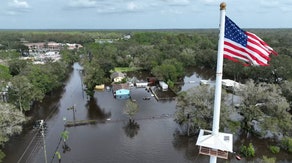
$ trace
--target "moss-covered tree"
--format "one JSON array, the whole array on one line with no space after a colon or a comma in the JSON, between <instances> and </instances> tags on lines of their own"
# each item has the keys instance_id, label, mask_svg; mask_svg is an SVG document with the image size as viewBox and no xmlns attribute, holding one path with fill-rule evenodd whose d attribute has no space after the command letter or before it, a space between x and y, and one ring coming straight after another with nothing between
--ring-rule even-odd
<instances>
[{"instance_id":1,"label":"moss-covered tree","mask_svg":"<svg viewBox=\"0 0 292 163\"><path fill-rule=\"evenodd\" d=\"M124 108L124 114L128 115L129 119L129 123L132 124L134 124L134 119L133 119L135 115L139 110L139 107L137 103L131 100L127 100Z\"/></svg>"}]
</instances>

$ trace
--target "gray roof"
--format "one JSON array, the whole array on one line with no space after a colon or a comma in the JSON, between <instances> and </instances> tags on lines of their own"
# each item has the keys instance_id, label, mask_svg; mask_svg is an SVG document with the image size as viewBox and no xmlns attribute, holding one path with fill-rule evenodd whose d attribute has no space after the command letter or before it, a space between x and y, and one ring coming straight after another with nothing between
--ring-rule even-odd
<instances>
[{"instance_id":1,"label":"gray roof","mask_svg":"<svg viewBox=\"0 0 292 163\"><path fill-rule=\"evenodd\" d=\"M123 77L124 79L125 76L126 75L120 72L113 72L110 77L112 78L110 79L113 79L119 77Z\"/></svg>"}]
</instances>

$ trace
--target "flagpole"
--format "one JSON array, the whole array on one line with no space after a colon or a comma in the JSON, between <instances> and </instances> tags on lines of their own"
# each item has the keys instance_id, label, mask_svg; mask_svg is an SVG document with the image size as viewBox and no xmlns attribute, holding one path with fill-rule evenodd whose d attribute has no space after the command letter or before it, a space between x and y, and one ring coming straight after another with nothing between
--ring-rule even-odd
<instances>
[{"instance_id":1,"label":"flagpole","mask_svg":"<svg viewBox=\"0 0 292 163\"><path fill-rule=\"evenodd\" d=\"M220 5L220 30L218 46L217 58L217 62L216 79L215 92L214 107L213 118L212 135L216 136L219 132L220 113L221 99L222 86L223 66L223 52L224 42L225 22L226 3L222 2ZM215 156L210 156L210 163L216 163L217 161L217 157Z\"/></svg>"}]
</instances>

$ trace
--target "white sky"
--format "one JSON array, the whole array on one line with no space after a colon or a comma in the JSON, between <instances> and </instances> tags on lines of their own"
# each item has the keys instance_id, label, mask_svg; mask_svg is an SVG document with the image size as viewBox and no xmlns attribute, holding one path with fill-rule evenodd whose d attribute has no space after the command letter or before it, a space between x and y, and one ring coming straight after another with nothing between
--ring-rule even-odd
<instances>
[{"instance_id":1,"label":"white sky","mask_svg":"<svg viewBox=\"0 0 292 163\"><path fill-rule=\"evenodd\" d=\"M0 29L172 29L176 28L180 29L199 28L218 28L220 11L219 8L221 1L217 0L0 0ZM227 4L226 15L242 28L292 28L292 0L224 0Z\"/></svg>"}]
</instances>

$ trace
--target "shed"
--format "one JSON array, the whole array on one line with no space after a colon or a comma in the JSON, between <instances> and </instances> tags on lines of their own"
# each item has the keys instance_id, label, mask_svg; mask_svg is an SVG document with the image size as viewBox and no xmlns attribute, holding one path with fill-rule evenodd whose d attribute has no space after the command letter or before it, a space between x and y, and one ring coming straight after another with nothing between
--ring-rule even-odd
<instances>
[{"instance_id":1,"label":"shed","mask_svg":"<svg viewBox=\"0 0 292 163\"><path fill-rule=\"evenodd\" d=\"M159 84L163 91L169 90L168 89L168 85L163 81L159 81Z\"/></svg>"},{"instance_id":2,"label":"shed","mask_svg":"<svg viewBox=\"0 0 292 163\"><path fill-rule=\"evenodd\" d=\"M148 82L137 82L135 83L136 87L141 88L146 88L148 86Z\"/></svg>"}]
</instances>

